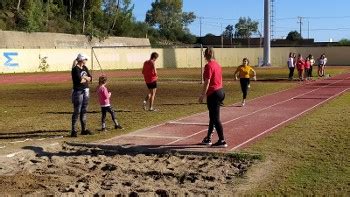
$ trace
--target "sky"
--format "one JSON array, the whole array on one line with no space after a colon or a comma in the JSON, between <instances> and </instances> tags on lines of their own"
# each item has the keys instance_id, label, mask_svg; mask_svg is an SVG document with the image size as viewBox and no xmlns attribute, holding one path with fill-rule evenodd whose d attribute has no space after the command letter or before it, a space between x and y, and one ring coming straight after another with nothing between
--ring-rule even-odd
<instances>
[{"instance_id":1,"label":"sky","mask_svg":"<svg viewBox=\"0 0 350 197\"><path fill-rule=\"evenodd\" d=\"M338 41L343 38L350 39L350 0L274 0L274 7L273 12L274 18L272 22L273 26L272 37L278 39L283 38L284 40L290 31L299 31L300 27L300 20L302 23L302 31L301 33L303 38L312 38L319 42ZM193 12L198 17L193 23L188 26L191 33L197 36L203 36L209 33L216 35L220 35L225 29L226 25L235 25L240 17L250 17L251 19L259 22L259 30L263 33L263 25L264 9L263 11L264 0L183 0L183 11L188 12ZM147 10L151 9L151 3L155 0L132 0L134 7L134 16L137 21L144 21ZM199 17L202 17L202 28L200 28L200 22ZM301 16L301 20L297 19Z\"/></svg>"}]
</instances>

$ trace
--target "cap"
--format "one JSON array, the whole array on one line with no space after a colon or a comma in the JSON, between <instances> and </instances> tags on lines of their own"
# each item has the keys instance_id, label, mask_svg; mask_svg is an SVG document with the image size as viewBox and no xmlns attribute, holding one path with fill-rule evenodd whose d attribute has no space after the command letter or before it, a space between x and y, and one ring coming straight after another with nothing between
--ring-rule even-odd
<instances>
[{"instance_id":1,"label":"cap","mask_svg":"<svg viewBox=\"0 0 350 197\"><path fill-rule=\"evenodd\" d=\"M87 60L90 58L86 55L81 53L80 52L77 56L76 60L79 61Z\"/></svg>"}]
</instances>

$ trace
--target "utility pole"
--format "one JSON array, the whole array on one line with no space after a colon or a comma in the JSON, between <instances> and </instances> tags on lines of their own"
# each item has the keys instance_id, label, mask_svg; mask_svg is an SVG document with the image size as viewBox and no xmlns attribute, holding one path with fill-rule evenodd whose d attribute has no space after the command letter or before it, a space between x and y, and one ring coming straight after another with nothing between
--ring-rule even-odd
<instances>
[{"instance_id":1,"label":"utility pole","mask_svg":"<svg viewBox=\"0 0 350 197\"><path fill-rule=\"evenodd\" d=\"M308 22L308 39L310 39L309 32L310 32L310 28L309 21Z\"/></svg>"},{"instance_id":2,"label":"utility pole","mask_svg":"<svg viewBox=\"0 0 350 197\"><path fill-rule=\"evenodd\" d=\"M263 65L266 66L271 65L270 58L271 39L270 24L270 0L264 0L264 61Z\"/></svg>"},{"instance_id":3,"label":"utility pole","mask_svg":"<svg viewBox=\"0 0 350 197\"><path fill-rule=\"evenodd\" d=\"M200 31L199 36L200 34L201 44L202 42L202 17L199 17L200 23Z\"/></svg>"},{"instance_id":4,"label":"utility pole","mask_svg":"<svg viewBox=\"0 0 350 197\"><path fill-rule=\"evenodd\" d=\"M299 31L301 38L302 36L302 26L303 22L301 21L305 18L303 17L298 16L298 20L300 20L298 22L300 26L300 31Z\"/></svg>"}]
</instances>

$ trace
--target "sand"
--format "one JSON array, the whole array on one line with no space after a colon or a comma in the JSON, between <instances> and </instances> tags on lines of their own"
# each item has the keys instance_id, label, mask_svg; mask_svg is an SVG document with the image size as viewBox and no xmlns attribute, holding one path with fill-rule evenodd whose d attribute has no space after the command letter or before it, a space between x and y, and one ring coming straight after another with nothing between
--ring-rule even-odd
<instances>
[{"instance_id":1,"label":"sand","mask_svg":"<svg viewBox=\"0 0 350 197\"><path fill-rule=\"evenodd\" d=\"M226 194L230 195L236 192L236 186L240 178L255 161L244 159L239 159L223 155L185 155L177 153L148 154L128 153L122 153L111 150L104 150L97 148L78 147L65 144L61 144L46 148L31 146L23 147L26 151L13 157L0 157L0 186L2 195L37 195L74 196L78 195L91 196L186 196L206 196Z\"/></svg>"}]
</instances>

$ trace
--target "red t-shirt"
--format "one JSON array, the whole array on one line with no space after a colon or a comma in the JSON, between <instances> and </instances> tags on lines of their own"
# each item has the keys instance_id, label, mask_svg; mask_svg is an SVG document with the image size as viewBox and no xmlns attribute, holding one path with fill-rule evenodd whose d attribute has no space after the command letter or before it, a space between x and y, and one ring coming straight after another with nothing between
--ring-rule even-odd
<instances>
[{"instance_id":1,"label":"red t-shirt","mask_svg":"<svg viewBox=\"0 0 350 197\"><path fill-rule=\"evenodd\" d=\"M222 69L220 65L214 60L210 60L205 66L203 76L204 79L210 79L209 86L206 95L208 96L217 90L221 89L222 87Z\"/></svg>"},{"instance_id":2,"label":"red t-shirt","mask_svg":"<svg viewBox=\"0 0 350 197\"><path fill-rule=\"evenodd\" d=\"M305 60L304 65L305 70L306 69L310 69L310 65L311 65L309 60Z\"/></svg>"},{"instance_id":3,"label":"red t-shirt","mask_svg":"<svg viewBox=\"0 0 350 197\"><path fill-rule=\"evenodd\" d=\"M298 60L297 61L297 65L296 65L298 70L304 70L304 63L305 65L304 59L300 59Z\"/></svg>"},{"instance_id":4,"label":"red t-shirt","mask_svg":"<svg viewBox=\"0 0 350 197\"><path fill-rule=\"evenodd\" d=\"M154 62L152 60L148 60L144 62L142 73L144 75L144 79L146 83L151 83L157 80L157 78L158 78L156 73L155 70Z\"/></svg>"}]
</instances>

